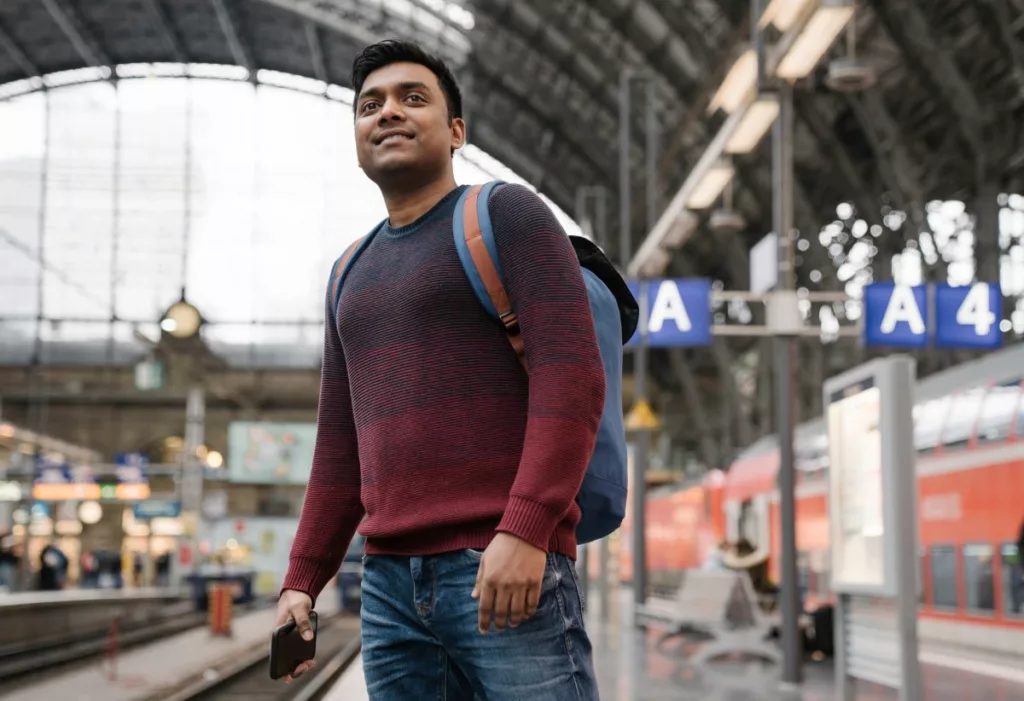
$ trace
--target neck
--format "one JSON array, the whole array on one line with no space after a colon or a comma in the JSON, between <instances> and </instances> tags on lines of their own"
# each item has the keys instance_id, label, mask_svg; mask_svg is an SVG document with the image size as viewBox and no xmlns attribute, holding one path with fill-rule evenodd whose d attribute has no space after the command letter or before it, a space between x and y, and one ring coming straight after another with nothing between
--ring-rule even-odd
<instances>
[{"instance_id":1,"label":"neck","mask_svg":"<svg viewBox=\"0 0 1024 701\"><path fill-rule=\"evenodd\" d=\"M418 187L396 191L383 191L385 201L391 227L398 228L409 225L417 220L425 214L457 186L453 174L450 170L445 176Z\"/></svg>"}]
</instances>

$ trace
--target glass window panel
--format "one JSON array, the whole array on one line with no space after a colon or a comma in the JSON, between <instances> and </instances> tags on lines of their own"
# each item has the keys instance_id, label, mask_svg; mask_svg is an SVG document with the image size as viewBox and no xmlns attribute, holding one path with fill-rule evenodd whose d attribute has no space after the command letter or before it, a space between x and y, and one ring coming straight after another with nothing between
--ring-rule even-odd
<instances>
[{"instance_id":1,"label":"glass window panel","mask_svg":"<svg viewBox=\"0 0 1024 701\"><path fill-rule=\"evenodd\" d=\"M314 367L320 362L325 289L331 265L354 238L367 232L387 215L378 190L357 167L352 130L351 104L279 88L195 77L187 81L157 76L63 87L0 102L0 133L18 133L20 138L0 141L0 359L26 363L34 351L40 303L46 321L41 330L43 362L133 363L145 349L132 334L133 324L144 325L153 339L160 314L180 296L183 287L209 323L204 335L233 364ZM522 178L472 145L455 157L458 182L475 183L496 179L525 184ZM572 219L545 199L568 232L580 233Z\"/></svg>"},{"instance_id":2,"label":"glass window panel","mask_svg":"<svg viewBox=\"0 0 1024 701\"><path fill-rule=\"evenodd\" d=\"M978 387L961 393L953 398L951 408L942 433L942 442L945 450L955 450L967 447L972 432L978 420L986 393L986 388Z\"/></svg>"},{"instance_id":3,"label":"glass window panel","mask_svg":"<svg viewBox=\"0 0 1024 701\"><path fill-rule=\"evenodd\" d=\"M1020 395L1020 379L991 388L984 400L978 422L977 434L979 444L1003 440L1008 436L1011 424L1019 403Z\"/></svg>"},{"instance_id":4,"label":"glass window panel","mask_svg":"<svg viewBox=\"0 0 1024 701\"><path fill-rule=\"evenodd\" d=\"M927 401L914 407L914 444L919 454L927 454L933 452L938 443L951 401L949 397L943 397L938 399Z\"/></svg>"},{"instance_id":5,"label":"glass window panel","mask_svg":"<svg viewBox=\"0 0 1024 701\"><path fill-rule=\"evenodd\" d=\"M1003 610L1006 615L1014 617L1024 617L1024 563L1016 545L1011 543L1004 543L1001 547L1001 558L1003 601Z\"/></svg>"},{"instance_id":6,"label":"glass window panel","mask_svg":"<svg viewBox=\"0 0 1024 701\"><path fill-rule=\"evenodd\" d=\"M932 598L933 605L937 608L957 608L958 604L956 568L956 549L952 546L933 546L930 553Z\"/></svg>"},{"instance_id":7,"label":"glass window panel","mask_svg":"<svg viewBox=\"0 0 1024 701\"><path fill-rule=\"evenodd\" d=\"M963 555L966 591L966 603L968 610L987 613L995 610L994 595L994 569L993 562L994 550L993 546L986 544L968 544L963 547Z\"/></svg>"}]
</instances>

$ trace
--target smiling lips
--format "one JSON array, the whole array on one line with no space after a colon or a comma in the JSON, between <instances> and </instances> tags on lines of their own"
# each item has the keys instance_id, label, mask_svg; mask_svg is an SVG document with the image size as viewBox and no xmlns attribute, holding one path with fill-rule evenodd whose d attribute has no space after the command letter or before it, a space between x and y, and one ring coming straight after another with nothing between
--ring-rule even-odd
<instances>
[{"instance_id":1,"label":"smiling lips","mask_svg":"<svg viewBox=\"0 0 1024 701\"><path fill-rule=\"evenodd\" d=\"M375 139L375 144L380 145L397 141L406 140L410 140L414 138L410 132L403 130L390 130L383 133Z\"/></svg>"}]
</instances>

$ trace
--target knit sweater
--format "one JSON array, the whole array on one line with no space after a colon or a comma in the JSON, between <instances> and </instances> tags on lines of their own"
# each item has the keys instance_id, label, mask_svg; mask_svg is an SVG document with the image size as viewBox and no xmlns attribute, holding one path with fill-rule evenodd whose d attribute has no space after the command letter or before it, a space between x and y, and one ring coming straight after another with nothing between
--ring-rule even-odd
<instances>
[{"instance_id":1,"label":"knit sweater","mask_svg":"<svg viewBox=\"0 0 1024 701\"><path fill-rule=\"evenodd\" d=\"M367 554L428 555L466 548L485 549L497 531L508 532L546 551L576 557L575 528L581 515L575 500L593 449L604 400L604 374L584 281L572 246L550 209L526 187L503 184L490 197L491 220L505 287L519 319L529 374L525 373L500 323L484 311L461 265L453 239L453 213L463 186L455 189L416 222L396 229L386 224L350 267L343 283L337 312L327 303L317 435L310 478L283 588L303 591L315 598L337 571L357 527L366 540Z\"/></svg>"}]
</instances>

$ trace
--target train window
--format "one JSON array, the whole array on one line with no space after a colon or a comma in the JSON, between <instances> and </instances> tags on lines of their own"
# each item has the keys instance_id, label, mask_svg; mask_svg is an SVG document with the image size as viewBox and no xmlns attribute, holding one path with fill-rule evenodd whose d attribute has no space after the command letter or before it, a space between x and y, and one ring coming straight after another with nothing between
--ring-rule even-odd
<instances>
[{"instance_id":1,"label":"train window","mask_svg":"<svg viewBox=\"0 0 1024 701\"><path fill-rule=\"evenodd\" d=\"M989 443L1003 440L1007 438L1015 414L1018 406L1020 394L1020 380L1015 380L991 388L984 400L978 421L977 430L977 439L979 444Z\"/></svg>"},{"instance_id":2,"label":"train window","mask_svg":"<svg viewBox=\"0 0 1024 701\"><path fill-rule=\"evenodd\" d=\"M942 435L942 443L945 450L954 450L966 448L971 435L978 420L986 392L986 388L978 387L961 393L954 397Z\"/></svg>"},{"instance_id":3,"label":"train window","mask_svg":"<svg viewBox=\"0 0 1024 701\"><path fill-rule=\"evenodd\" d=\"M995 608L994 595L994 548L987 544L968 544L963 547L963 557L966 589L967 609L971 611L984 612L993 612Z\"/></svg>"},{"instance_id":4,"label":"train window","mask_svg":"<svg viewBox=\"0 0 1024 701\"><path fill-rule=\"evenodd\" d=\"M1001 563L1003 586L1003 608L1005 615L1013 617L1024 617L1024 559L1018 551L1017 545L1005 542L1001 547Z\"/></svg>"},{"instance_id":5,"label":"train window","mask_svg":"<svg viewBox=\"0 0 1024 701\"><path fill-rule=\"evenodd\" d=\"M914 444L919 454L929 454L933 452L939 441L950 404L950 397L944 397L928 401L914 407Z\"/></svg>"},{"instance_id":6,"label":"train window","mask_svg":"<svg viewBox=\"0 0 1024 701\"><path fill-rule=\"evenodd\" d=\"M930 553L932 593L932 603L935 608L958 608L956 565L956 549L952 546L933 546Z\"/></svg>"}]
</instances>

